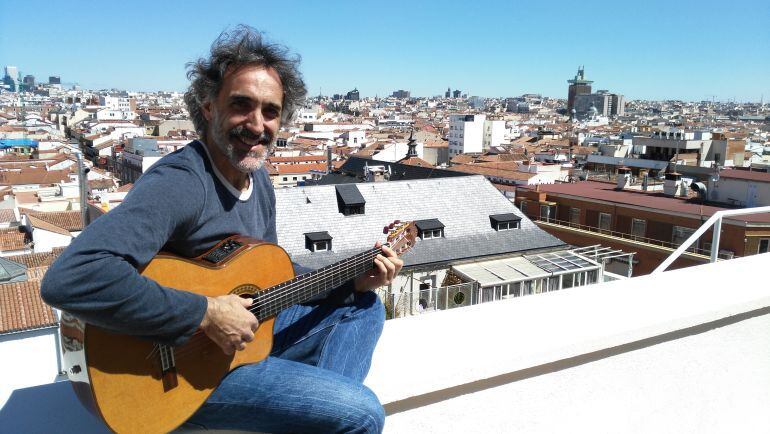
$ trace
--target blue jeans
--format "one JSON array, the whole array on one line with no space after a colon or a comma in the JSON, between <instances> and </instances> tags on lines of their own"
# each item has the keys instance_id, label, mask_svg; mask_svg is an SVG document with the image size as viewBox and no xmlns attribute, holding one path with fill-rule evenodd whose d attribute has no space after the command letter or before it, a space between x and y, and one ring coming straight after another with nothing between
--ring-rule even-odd
<instances>
[{"instance_id":1,"label":"blue jeans","mask_svg":"<svg viewBox=\"0 0 770 434\"><path fill-rule=\"evenodd\" d=\"M268 358L258 363L240 367L232 371L187 423L211 429L227 429L279 433L283 432L304 433L316 432L379 433L383 429L385 414L380 402L372 391L362 384L371 364L372 353L381 333L385 317L384 307L375 293L355 293L352 301L342 304L328 300L321 302L295 305L280 313L275 320L273 350Z\"/></svg>"}]
</instances>

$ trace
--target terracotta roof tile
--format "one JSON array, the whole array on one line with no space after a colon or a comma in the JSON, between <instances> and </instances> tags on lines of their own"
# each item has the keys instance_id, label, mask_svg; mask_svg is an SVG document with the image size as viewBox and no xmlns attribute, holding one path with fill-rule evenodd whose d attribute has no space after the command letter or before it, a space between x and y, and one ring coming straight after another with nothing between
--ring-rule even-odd
<instances>
[{"instance_id":1,"label":"terracotta roof tile","mask_svg":"<svg viewBox=\"0 0 770 434\"><path fill-rule=\"evenodd\" d=\"M0 233L0 251L19 250L25 248L27 244L26 242L25 233L17 231Z\"/></svg>"},{"instance_id":2,"label":"terracotta roof tile","mask_svg":"<svg viewBox=\"0 0 770 434\"><path fill-rule=\"evenodd\" d=\"M40 280L0 284L0 334L6 334L45 327L55 326L59 323L52 308L44 303L40 295Z\"/></svg>"},{"instance_id":3,"label":"terracotta roof tile","mask_svg":"<svg viewBox=\"0 0 770 434\"><path fill-rule=\"evenodd\" d=\"M66 230L69 231L81 231L83 228L80 211L70 211L48 212L27 211L23 212L30 217L33 217L42 221Z\"/></svg>"},{"instance_id":4,"label":"terracotta roof tile","mask_svg":"<svg viewBox=\"0 0 770 434\"><path fill-rule=\"evenodd\" d=\"M28 269L45 267L46 268L53 263L53 262L63 250L63 248L58 248L50 252L32 253L12 256L5 258L23 265L27 267Z\"/></svg>"}]
</instances>

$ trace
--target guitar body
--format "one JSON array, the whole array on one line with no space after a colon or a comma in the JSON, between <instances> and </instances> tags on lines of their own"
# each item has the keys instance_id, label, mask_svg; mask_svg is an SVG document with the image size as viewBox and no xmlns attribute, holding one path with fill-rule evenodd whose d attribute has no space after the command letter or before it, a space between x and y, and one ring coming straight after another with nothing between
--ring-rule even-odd
<instances>
[{"instance_id":1,"label":"guitar body","mask_svg":"<svg viewBox=\"0 0 770 434\"><path fill-rule=\"evenodd\" d=\"M267 357L271 349L274 317L261 322L254 339L245 349L229 356L201 332L196 333L184 345L177 347L158 346L150 341L108 331L99 327L83 323L70 315L62 316L62 342L69 375L80 399L114 431L120 433L143 433L168 432L180 426L201 406L227 373L241 365L259 362ZM201 295L213 297L229 294L254 293L295 277L288 254L276 245L240 237L230 237L199 258L187 259L168 254L159 254L142 270L142 274L164 286L186 290ZM218 249L225 256L215 262L203 258ZM222 250L228 240L237 240L237 246Z\"/></svg>"}]
</instances>

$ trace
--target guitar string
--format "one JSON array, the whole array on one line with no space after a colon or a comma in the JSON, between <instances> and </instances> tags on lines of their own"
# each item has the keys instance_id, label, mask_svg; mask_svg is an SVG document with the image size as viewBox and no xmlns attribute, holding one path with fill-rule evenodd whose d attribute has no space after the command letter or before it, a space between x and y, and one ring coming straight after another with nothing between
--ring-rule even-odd
<instances>
[{"instance_id":1,"label":"guitar string","mask_svg":"<svg viewBox=\"0 0 770 434\"><path fill-rule=\"evenodd\" d=\"M320 282L326 282L333 285L335 279L340 279L344 273L352 269L355 270L362 265L366 265L374 260L381 250L376 248L331 265L332 268L323 272L319 273L320 269L297 277L309 276L306 278L281 287L283 283L266 289L265 291L275 288L280 288L280 291L263 300L259 300L259 304L250 306L246 309L256 315L260 308L268 304L273 304L283 299L289 299L298 295L294 289L307 287ZM185 346L183 346L174 356L178 358L187 356L190 352L199 350L201 346L214 342L209 339L200 339L201 331L196 331ZM298 300L286 305L286 307L300 301ZM354 273L359 274L365 272L364 271ZM275 314L279 312L284 309L279 309ZM348 262L354 258L353 262ZM273 316L273 312L268 316Z\"/></svg>"},{"instance_id":2,"label":"guitar string","mask_svg":"<svg viewBox=\"0 0 770 434\"><path fill-rule=\"evenodd\" d=\"M313 284L326 281L334 285L334 280L340 278L345 271L365 265L369 262L373 260L380 251L380 249L374 249L355 256L331 265L338 269L328 269L326 274L320 273L312 279L308 279ZM179 358L183 358L191 352L199 350L204 345L214 342L209 339L200 339L201 331L196 331L185 346L181 348L175 353L175 357ZM293 297L296 294L291 294L289 289L309 286L305 280L295 282L282 289L283 296L276 297L272 297L271 301ZM252 309L253 306L249 306L248 310L254 314L256 309ZM345 264L343 263L354 258L357 258L352 262ZM316 270L307 274L315 273L320 270ZM279 286L277 285L271 288Z\"/></svg>"}]
</instances>

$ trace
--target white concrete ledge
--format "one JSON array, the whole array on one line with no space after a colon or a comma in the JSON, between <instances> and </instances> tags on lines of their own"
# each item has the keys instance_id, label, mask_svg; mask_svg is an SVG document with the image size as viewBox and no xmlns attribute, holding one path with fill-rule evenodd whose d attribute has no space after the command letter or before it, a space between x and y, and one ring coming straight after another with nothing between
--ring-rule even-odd
<instances>
[{"instance_id":1,"label":"white concrete ledge","mask_svg":"<svg viewBox=\"0 0 770 434\"><path fill-rule=\"evenodd\" d=\"M414 422L434 412L434 408L467 394L473 394L550 373L610 358L633 351L652 347L759 317L770 318L770 286L767 282L767 270L770 265L770 253L667 272L662 274L600 284L388 321L374 357L372 369L366 382L379 396L389 414L388 427L396 432L434 428L431 432L449 432L458 427L456 420L474 418L473 414L446 414L447 418L427 426ZM752 344L745 356L751 358L770 350L760 344ZM393 424L403 412L411 413L411 422ZM510 396L511 402L528 399L521 396ZM767 373L770 378L770 359L765 358ZM763 405L770 405L770 397L765 393ZM720 346L719 342L709 341L702 345ZM660 357L678 359L675 349L673 354ZM765 334L770 345L770 329ZM576 427L562 426L567 432ZM705 384L714 378L702 378ZM700 398L688 395L687 400ZM626 372L632 378L635 372Z\"/></svg>"}]
</instances>

